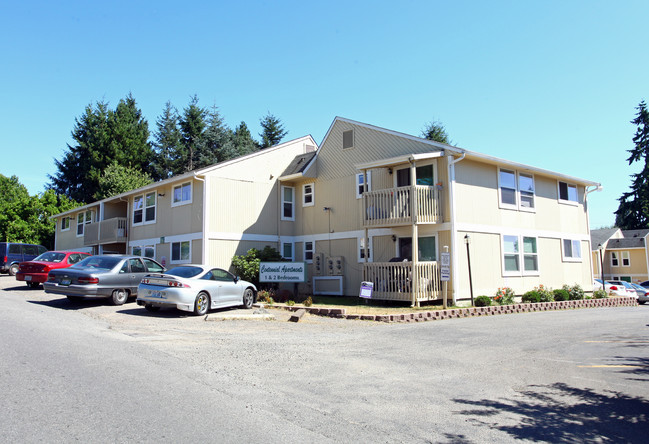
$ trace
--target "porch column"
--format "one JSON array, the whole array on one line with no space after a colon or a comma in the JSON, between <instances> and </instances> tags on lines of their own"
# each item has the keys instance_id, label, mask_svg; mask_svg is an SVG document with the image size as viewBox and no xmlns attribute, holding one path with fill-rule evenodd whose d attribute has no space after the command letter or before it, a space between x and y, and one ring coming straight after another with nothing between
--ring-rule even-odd
<instances>
[{"instance_id":1,"label":"porch column","mask_svg":"<svg viewBox=\"0 0 649 444\"><path fill-rule=\"evenodd\" d=\"M411 179L410 190L410 199L412 223L412 265L411 306L419 306L419 300L417 299L419 278L418 273L418 221L417 217L418 213L416 194L414 184L416 184L416 162L411 161L410 166L410 175Z\"/></svg>"},{"instance_id":2,"label":"porch column","mask_svg":"<svg viewBox=\"0 0 649 444\"><path fill-rule=\"evenodd\" d=\"M364 250L364 262L366 263L368 262L369 244L368 230L367 225L364 230L364 242L363 246ZM363 194L368 191L367 178L367 170L362 170L363 178ZM365 201L365 197L363 195L362 202L362 217L364 221L367 213Z\"/></svg>"}]
</instances>

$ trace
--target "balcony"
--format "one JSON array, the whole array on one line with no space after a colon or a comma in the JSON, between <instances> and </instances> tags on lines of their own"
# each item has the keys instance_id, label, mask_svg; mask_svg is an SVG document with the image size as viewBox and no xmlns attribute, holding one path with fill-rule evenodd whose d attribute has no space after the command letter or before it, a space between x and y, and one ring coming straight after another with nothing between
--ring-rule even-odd
<instances>
[{"instance_id":1,"label":"balcony","mask_svg":"<svg viewBox=\"0 0 649 444\"><path fill-rule=\"evenodd\" d=\"M419 262L413 274L413 262L386 262L384 263L365 263L363 267L363 280L374 283L372 299L400 301L413 301L421 302L442 299L442 290L438 262Z\"/></svg>"},{"instance_id":2,"label":"balcony","mask_svg":"<svg viewBox=\"0 0 649 444\"><path fill-rule=\"evenodd\" d=\"M118 243L126 242L127 238L127 218L117 217L85 225L84 230L84 246L91 246L103 244Z\"/></svg>"},{"instance_id":3,"label":"balcony","mask_svg":"<svg viewBox=\"0 0 649 444\"><path fill-rule=\"evenodd\" d=\"M427 223L431 224L443 222L441 195L441 187L416 185L367 192L363 193L363 227L373 227L407 225Z\"/></svg>"}]
</instances>

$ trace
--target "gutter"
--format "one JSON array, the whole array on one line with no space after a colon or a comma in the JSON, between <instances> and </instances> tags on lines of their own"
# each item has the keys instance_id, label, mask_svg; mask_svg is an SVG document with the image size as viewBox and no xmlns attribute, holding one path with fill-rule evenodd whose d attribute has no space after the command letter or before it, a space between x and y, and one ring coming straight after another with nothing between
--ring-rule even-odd
<instances>
[{"instance_id":1,"label":"gutter","mask_svg":"<svg viewBox=\"0 0 649 444\"><path fill-rule=\"evenodd\" d=\"M589 218L589 210L587 200L589 194L594 191L601 191L604 189L600 183L596 185L592 185L596 187L589 190L587 185L585 188L584 199L584 204L586 211L586 226L588 234L588 246L590 267L590 271L591 279L594 279L594 266L592 256L592 251L591 236ZM603 270L600 270L601 278L604 283L604 275ZM598 267L602 268L603 259L598 266Z\"/></svg>"},{"instance_id":2,"label":"gutter","mask_svg":"<svg viewBox=\"0 0 649 444\"><path fill-rule=\"evenodd\" d=\"M209 203L207 197L207 182L204 176L200 177L198 174L194 173L193 178L203 183L203 197L202 232L202 254L201 263L206 264L207 239L206 234L207 232L208 208ZM170 253L171 256L171 250Z\"/></svg>"}]
</instances>

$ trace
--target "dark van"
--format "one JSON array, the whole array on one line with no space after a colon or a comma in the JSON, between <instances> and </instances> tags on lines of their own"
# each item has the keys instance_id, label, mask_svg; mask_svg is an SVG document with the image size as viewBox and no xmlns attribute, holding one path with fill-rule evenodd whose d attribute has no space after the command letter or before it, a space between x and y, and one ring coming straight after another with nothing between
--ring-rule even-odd
<instances>
[{"instance_id":1,"label":"dark van","mask_svg":"<svg viewBox=\"0 0 649 444\"><path fill-rule=\"evenodd\" d=\"M0 242L0 272L4 273L8 272L11 276L15 276L18 270L18 265L20 262L33 260L33 259L48 250L44 246L38 245L7 242Z\"/></svg>"}]
</instances>

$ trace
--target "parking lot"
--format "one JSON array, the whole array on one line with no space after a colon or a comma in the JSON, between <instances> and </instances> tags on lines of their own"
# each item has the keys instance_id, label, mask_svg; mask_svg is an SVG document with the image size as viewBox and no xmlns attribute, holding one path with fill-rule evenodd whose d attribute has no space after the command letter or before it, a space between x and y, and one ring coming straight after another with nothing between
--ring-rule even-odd
<instances>
[{"instance_id":1,"label":"parking lot","mask_svg":"<svg viewBox=\"0 0 649 444\"><path fill-rule=\"evenodd\" d=\"M152 314L132 302L116 307L99 300L70 303L66 298L48 295L2 275L0 279L0 311L4 348L0 370L6 376L0 385L6 414L0 419L1 441L30 441L73 438L92 442L181 441L201 437L212 441L321 442L333 441L380 442L483 442L546 441L637 442L645 437L649 395L649 307L600 308L461 319L419 324L388 324L308 316L298 323L287 322L287 313L273 310L277 320L220 320L211 322L171 309ZM199 433L177 422L191 422L195 409L206 408L209 420ZM137 419L125 421L111 414L114 402L139 412ZM46 386L49 394L32 397L20 390L24 373L31 376L27 387ZM22 418L36 414L41 418L38 429L23 423ZM161 418L174 404L174 427ZM69 393L70 374L76 374L75 395ZM140 415L155 410L157 417L148 421ZM210 312L212 318L242 310ZM47 413L55 406L57 417ZM83 408L76 405L83 394ZM94 395L101 386L102 396Z\"/></svg>"}]
</instances>

